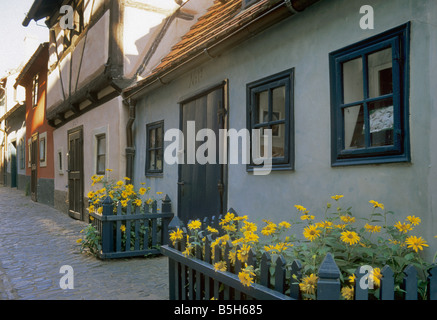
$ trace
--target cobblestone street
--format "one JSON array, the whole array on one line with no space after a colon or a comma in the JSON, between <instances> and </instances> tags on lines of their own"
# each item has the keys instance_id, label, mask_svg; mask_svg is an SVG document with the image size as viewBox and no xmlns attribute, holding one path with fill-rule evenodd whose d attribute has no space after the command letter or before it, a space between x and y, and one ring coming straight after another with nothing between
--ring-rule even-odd
<instances>
[{"instance_id":1,"label":"cobblestone street","mask_svg":"<svg viewBox=\"0 0 437 320\"><path fill-rule=\"evenodd\" d=\"M65 214L45 205L34 202L21 191L0 186L0 300L146 300L168 300L168 280L167 257L119 259L103 261L89 255L80 253L76 241L80 236L80 231L87 225L83 222L75 220ZM74 289L61 289L60 281L64 273L59 273L62 265L70 265L74 272Z\"/></svg>"}]
</instances>

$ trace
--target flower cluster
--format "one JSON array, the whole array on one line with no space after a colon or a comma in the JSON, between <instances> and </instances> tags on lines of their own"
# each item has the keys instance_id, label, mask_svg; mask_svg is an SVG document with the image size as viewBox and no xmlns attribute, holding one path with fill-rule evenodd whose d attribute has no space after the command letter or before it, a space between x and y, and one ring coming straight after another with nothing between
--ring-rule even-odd
<instances>
[{"instance_id":1,"label":"flower cluster","mask_svg":"<svg viewBox=\"0 0 437 320\"><path fill-rule=\"evenodd\" d=\"M130 183L130 178L126 177L120 180L114 180L110 178L110 173L114 170L110 169L106 169L106 175L95 175L91 176L92 186L100 185L98 189L88 192L87 195L89 202L88 210L90 214L89 218L92 223L94 220L93 214L102 215L103 211L102 203L105 198L109 197L113 200L115 204L120 203L122 208L121 213L125 215L128 211L129 205L132 210L136 209L141 212L145 212L145 206L151 207L155 201L154 197L148 195L151 188L145 186L145 183L141 183L141 186L137 191L132 183ZM90 252L94 254L100 250L101 244L101 240L98 232L92 224L82 231L86 231L84 239L78 239L77 241L81 246L80 250ZM131 233L130 242L134 243L136 234L131 232L133 230L128 230L123 223L120 228L122 235L122 245L124 246L127 240L127 231ZM143 237L146 232L145 227L142 225L138 236ZM114 213L117 209L117 205L114 205ZM155 192L159 196L163 192Z\"/></svg>"},{"instance_id":2,"label":"flower cluster","mask_svg":"<svg viewBox=\"0 0 437 320\"><path fill-rule=\"evenodd\" d=\"M380 269L388 264L397 275L401 275L403 270L409 263L421 269L425 278L425 271L429 265L423 259L419 253L429 245L423 237L409 234L422 222L420 218L413 215L408 216L404 221L389 225L387 217L395 213L385 210L384 204L370 199L371 211L369 217L359 219L353 216L350 208L343 210L339 204L344 195L334 195L335 206L328 202L325 209L323 219L316 221L317 214L311 214L310 210L301 205L295 205L296 213L290 220L277 223L269 220L263 220L263 226L249 221L248 216L237 216L229 211L219 223L220 231L208 225L201 233L201 223L199 219L188 223L188 231L186 235L187 244L183 253L187 257L193 256L197 245L204 249L204 241L207 234L212 237L211 250L212 259L217 245L224 255L226 243L232 243L226 261L214 262L214 268L217 272L230 271L238 260L243 267L238 275L242 285L249 286L256 281L259 271L249 260L250 254L260 262L261 255L267 252L271 255L273 264L278 254L283 256L289 269L293 261L298 259L303 267L303 273L300 280L294 277L292 281L298 281L302 296L306 299L316 299L317 273L322 261L328 252L332 254L342 274L342 295L344 299L352 299L354 294L354 273L359 266L368 265L374 267L371 276L375 289L379 287L381 276ZM183 239L185 235L181 229L171 232L170 238L173 244ZM397 288L400 288L400 280L396 276ZM378 291L374 290L371 294L378 295ZM418 288L423 291L427 288Z\"/></svg>"}]
</instances>

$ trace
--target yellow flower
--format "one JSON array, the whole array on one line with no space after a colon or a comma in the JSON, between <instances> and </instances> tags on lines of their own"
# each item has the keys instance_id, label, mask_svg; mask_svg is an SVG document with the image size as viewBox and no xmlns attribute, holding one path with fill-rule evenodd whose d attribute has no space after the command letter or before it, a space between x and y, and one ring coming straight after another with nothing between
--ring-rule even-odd
<instances>
[{"instance_id":1,"label":"yellow flower","mask_svg":"<svg viewBox=\"0 0 437 320\"><path fill-rule=\"evenodd\" d=\"M112 169L108 169L110 168L106 169L106 171L111 172L114 170Z\"/></svg>"},{"instance_id":2,"label":"yellow flower","mask_svg":"<svg viewBox=\"0 0 437 320\"><path fill-rule=\"evenodd\" d=\"M97 213L100 215L102 215L103 209L103 207L99 207L97 210Z\"/></svg>"},{"instance_id":3,"label":"yellow flower","mask_svg":"<svg viewBox=\"0 0 437 320\"><path fill-rule=\"evenodd\" d=\"M83 240L79 238L79 239L76 240L76 243L81 243Z\"/></svg>"},{"instance_id":4,"label":"yellow flower","mask_svg":"<svg viewBox=\"0 0 437 320\"><path fill-rule=\"evenodd\" d=\"M91 213L95 211L95 209L94 205L90 205L88 208L88 211Z\"/></svg>"},{"instance_id":5,"label":"yellow flower","mask_svg":"<svg viewBox=\"0 0 437 320\"><path fill-rule=\"evenodd\" d=\"M313 220L315 218L314 215L310 215L307 214L303 215L299 218L302 220Z\"/></svg>"},{"instance_id":6,"label":"yellow flower","mask_svg":"<svg viewBox=\"0 0 437 320\"><path fill-rule=\"evenodd\" d=\"M184 251L182 253L185 257L189 257L191 254L192 246L190 245L188 245Z\"/></svg>"},{"instance_id":7,"label":"yellow flower","mask_svg":"<svg viewBox=\"0 0 437 320\"><path fill-rule=\"evenodd\" d=\"M315 291L317 284L318 277L314 274L310 274L310 276L307 276L303 278L301 283L299 283L299 286L301 290L305 293L310 294L315 294Z\"/></svg>"},{"instance_id":8,"label":"yellow flower","mask_svg":"<svg viewBox=\"0 0 437 320\"><path fill-rule=\"evenodd\" d=\"M140 199L136 199L134 202L137 207L138 205L138 207L142 205L142 200Z\"/></svg>"},{"instance_id":9,"label":"yellow flower","mask_svg":"<svg viewBox=\"0 0 437 320\"><path fill-rule=\"evenodd\" d=\"M239 272L238 276L241 283L245 286L250 287L252 284L253 283L253 279L249 273L245 272Z\"/></svg>"},{"instance_id":10,"label":"yellow flower","mask_svg":"<svg viewBox=\"0 0 437 320\"><path fill-rule=\"evenodd\" d=\"M373 268L370 274L370 278L373 283L374 287L374 288L378 288L380 285L380 281L382 277L382 275L380 271L380 268Z\"/></svg>"},{"instance_id":11,"label":"yellow flower","mask_svg":"<svg viewBox=\"0 0 437 320\"><path fill-rule=\"evenodd\" d=\"M425 243L427 242L421 237L412 236L408 237L407 236L405 243L406 243L408 248L412 248L415 252L418 252L418 250L423 250L423 247L427 247L429 246Z\"/></svg>"},{"instance_id":12,"label":"yellow flower","mask_svg":"<svg viewBox=\"0 0 437 320\"><path fill-rule=\"evenodd\" d=\"M352 274L352 275L348 277L350 283L353 284L355 283L356 278L355 274Z\"/></svg>"},{"instance_id":13,"label":"yellow flower","mask_svg":"<svg viewBox=\"0 0 437 320\"><path fill-rule=\"evenodd\" d=\"M367 232L374 233L380 232L381 230L381 226L377 226L369 225L367 222L366 225L363 227L365 228Z\"/></svg>"},{"instance_id":14,"label":"yellow flower","mask_svg":"<svg viewBox=\"0 0 437 320\"><path fill-rule=\"evenodd\" d=\"M236 251L234 250L232 251L230 251L228 256L229 260L232 265L235 265L236 259Z\"/></svg>"},{"instance_id":15,"label":"yellow flower","mask_svg":"<svg viewBox=\"0 0 437 320\"><path fill-rule=\"evenodd\" d=\"M235 232L237 230L236 227L237 226L231 225L224 225L223 227L222 225L222 229L229 232Z\"/></svg>"},{"instance_id":16,"label":"yellow flower","mask_svg":"<svg viewBox=\"0 0 437 320\"><path fill-rule=\"evenodd\" d=\"M117 186L121 186L125 183L121 180L120 180L116 183Z\"/></svg>"},{"instance_id":17,"label":"yellow flower","mask_svg":"<svg viewBox=\"0 0 437 320\"><path fill-rule=\"evenodd\" d=\"M402 223L399 221L394 225L400 232L404 233L408 233L407 232L412 230L412 228L411 224Z\"/></svg>"},{"instance_id":18,"label":"yellow flower","mask_svg":"<svg viewBox=\"0 0 437 320\"><path fill-rule=\"evenodd\" d=\"M164 192L156 192L157 195L160 195Z\"/></svg>"},{"instance_id":19,"label":"yellow flower","mask_svg":"<svg viewBox=\"0 0 437 320\"><path fill-rule=\"evenodd\" d=\"M127 207L128 200L122 200L120 201L123 207Z\"/></svg>"},{"instance_id":20,"label":"yellow flower","mask_svg":"<svg viewBox=\"0 0 437 320\"><path fill-rule=\"evenodd\" d=\"M209 226L207 226L207 230L212 233L218 233L220 232L216 229Z\"/></svg>"},{"instance_id":21,"label":"yellow flower","mask_svg":"<svg viewBox=\"0 0 437 320\"><path fill-rule=\"evenodd\" d=\"M377 208L378 207L382 209L383 211L384 209L384 205L381 203L376 202L378 201L370 200L369 203L373 204L374 208Z\"/></svg>"},{"instance_id":22,"label":"yellow flower","mask_svg":"<svg viewBox=\"0 0 437 320\"><path fill-rule=\"evenodd\" d=\"M291 225L289 222L283 221L279 223L279 227L283 228L288 229L292 226Z\"/></svg>"},{"instance_id":23,"label":"yellow flower","mask_svg":"<svg viewBox=\"0 0 437 320\"><path fill-rule=\"evenodd\" d=\"M128 177L124 177L124 180L130 181L131 179Z\"/></svg>"},{"instance_id":24,"label":"yellow flower","mask_svg":"<svg viewBox=\"0 0 437 320\"><path fill-rule=\"evenodd\" d=\"M355 217L350 216L346 215L347 216L341 216L340 218L343 222L348 223L354 223L355 221Z\"/></svg>"},{"instance_id":25,"label":"yellow flower","mask_svg":"<svg viewBox=\"0 0 437 320\"><path fill-rule=\"evenodd\" d=\"M354 298L354 289L351 285L350 287L344 287L341 289L341 293L344 299L347 300L353 300Z\"/></svg>"},{"instance_id":26,"label":"yellow flower","mask_svg":"<svg viewBox=\"0 0 437 320\"><path fill-rule=\"evenodd\" d=\"M195 230L200 229L201 225L202 224L200 220L195 220L193 221L188 224L188 228L191 230Z\"/></svg>"},{"instance_id":27,"label":"yellow flower","mask_svg":"<svg viewBox=\"0 0 437 320\"><path fill-rule=\"evenodd\" d=\"M272 223L270 223L262 229L261 232L263 235L267 236L271 235L275 233L277 228L276 224Z\"/></svg>"},{"instance_id":28,"label":"yellow flower","mask_svg":"<svg viewBox=\"0 0 437 320\"><path fill-rule=\"evenodd\" d=\"M93 216L89 216L90 221L94 221L94 217Z\"/></svg>"},{"instance_id":29,"label":"yellow flower","mask_svg":"<svg viewBox=\"0 0 437 320\"><path fill-rule=\"evenodd\" d=\"M172 241L173 245L177 242L175 241L182 240L183 238L183 232L182 230L178 228L176 231L172 231L170 234L170 240Z\"/></svg>"},{"instance_id":30,"label":"yellow flower","mask_svg":"<svg viewBox=\"0 0 437 320\"><path fill-rule=\"evenodd\" d=\"M140 195L144 195L146 193L147 189L142 187L142 188L139 189L139 193Z\"/></svg>"},{"instance_id":31,"label":"yellow flower","mask_svg":"<svg viewBox=\"0 0 437 320\"><path fill-rule=\"evenodd\" d=\"M241 229L242 232L250 231L253 232L257 231L257 225L254 223L246 221L244 221L243 224L244 224L242 228Z\"/></svg>"},{"instance_id":32,"label":"yellow flower","mask_svg":"<svg viewBox=\"0 0 437 320\"><path fill-rule=\"evenodd\" d=\"M249 245L243 244L240 250L237 250L237 258L243 263L245 263L247 260L249 255L250 249L251 247Z\"/></svg>"},{"instance_id":33,"label":"yellow flower","mask_svg":"<svg viewBox=\"0 0 437 320\"><path fill-rule=\"evenodd\" d=\"M120 230L123 232L127 231L126 230L126 226L125 225L121 225Z\"/></svg>"},{"instance_id":34,"label":"yellow flower","mask_svg":"<svg viewBox=\"0 0 437 320\"><path fill-rule=\"evenodd\" d=\"M248 267L246 263L246 266L238 275L240 281L243 285L248 287L252 285L253 281L254 283L253 277L255 277L255 273L253 271L253 267L251 266Z\"/></svg>"},{"instance_id":35,"label":"yellow flower","mask_svg":"<svg viewBox=\"0 0 437 320\"><path fill-rule=\"evenodd\" d=\"M305 238L311 241L312 241L318 237L320 236L321 230L320 230L316 227L318 226L312 225L309 226L304 228L303 234Z\"/></svg>"},{"instance_id":36,"label":"yellow flower","mask_svg":"<svg viewBox=\"0 0 437 320\"><path fill-rule=\"evenodd\" d=\"M413 215L414 216L409 216L405 219L408 221L413 225L419 225L421 221L422 220L418 217L416 217Z\"/></svg>"},{"instance_id":37,"label":"yellow flower","mask_svg":"<svg viewBox=\"0 0 437 320\"><path fill-rule=\"evenodd\" d=\"M225 261L220 261L214 264L214 270L217 271L223 271L223 272L227 270L227 266Z\"/></svg>"},{"instance_id":38,"label":"yellow flower","mask_svg":"<svg viewBox=\"0 0 437 320\"><path fill-rule=\"evenodd\" d=\"M244 235L244 240L246 243L251 242L258 242L259 240L259 236L253 232L251 231L246 231L242 234Z\"/></svg>"},{"instance_id":39,"label":"yellow flower","mask_svg":"<svg viewBox=\"0 0 437 320\"><path fill-rule=\"evenodd\" d=\"M93 194L95 193L91 191L89 192L88 192L87 196L89 199L93 198L95 194Z\"/></svg>"},{"instance_id":40,"label":"yellow flower","mask_svg":"<svg viewBox=\"0 0 437 320\"><path fill-rule=\"evenodd\" d=\"M225 224L233 221L235 217L236 216L232 213L228 212L223 219L222 218L219 224L222 225L224 225Z\"/></svg>"},{"instance_id":41,"label":"yellow flower","mask_svg":"<svg viewBox=\"0 0 437 320\"><path fill-rule=\"evenodd\" d=\"M341 198L345 196L341 195L334 195L336 196L331 196L331 198L335 200L336 201L337 201Z\"/></svg>"},{"instance_id":42,"label":"yellow flower","mask_svg":"<svg viewBox=\"0 0 437 320\"><path fill-rule=\"evenodd\" d=\"M327 221L322 221L318 223L316 223L316 226L320 228L331 229L333 224L331 223L333 222Z\"/></svg>"},{"instance_id":43,"label":"yellow flower","mask_svg":"<svg viewBox=\"0 0 437 320\"><path fill-rule=\"evenodd\" d=\"M341 240L346 243L350 245L351 245L355 244L359 242L360 238L356 232L350 231L346 231L341 233Z\"/></svg>"},{"instance_id":44,"label":"yellow flower","mask_svg":"<svg viewBox=\"0 0 437 320\"><path fill-rule=\"evenodd\" d=\"M294 205L295 208L299 211L303 212L307 211L307 209L301 205Z\"/></svg>"}]
</instances>

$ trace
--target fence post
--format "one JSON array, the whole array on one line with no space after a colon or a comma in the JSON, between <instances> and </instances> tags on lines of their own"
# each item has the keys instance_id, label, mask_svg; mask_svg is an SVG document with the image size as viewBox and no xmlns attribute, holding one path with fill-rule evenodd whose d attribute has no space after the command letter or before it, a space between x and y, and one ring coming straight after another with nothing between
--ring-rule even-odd
<instances>
[{"instance_id":1,"label":"fence post","mask_svg":"<svg viewBox=\"0 0 437 320\"><path fill-rule=\"evenodd\" d=\"M340 273L339 269L330 253L328 253L325 258L320 267L318 272L319 278L317 284L317 300L338 300L340 296Z\"/></svg>"},{"instance_id":2,"label":"fence post","mask_svg":"<svg viewBox=\"0 0 437 320\"><path fill-rule=\"evenodd\" d=\"M168 244L169 236L168 232L169 230L169 225L170 219L164 218L162 218L161 242L162 245L166 245ZM168 195L166 194L162 201L161 208L161 212L164 213L171 213L172 211L171 205L171 201Z\"/></svg>"},{"instance_id":3,"label":"fence post","mask_svg":"<svg viewBox=\"0 0 437 320\"><path fill-rule=\"evenodd\" d=\"M102 253L104 254L108 253L113 252L114 248L113 237L114 239L113 228L113 221L110 221L103 219L102 224ZM103 209L102 214L103 217L113 215L113 201L111 197L107 196L104 200L102 204Z\"/></svg>"},{"instance_id":4,"label":"fence post","mask_svg":"<svg viewBox=\"0 0 437 320\"><path fill-rule=\"evenodd\" d=\"M437 266L433 266L435 267L428 269L428 276L427 278L428 282L427 286L428 296L428 300L437 300Z\"/></svg>"},{"instance_id":5,"label":"fence post","mask_svg":"<svg viewBox=\"0 0 437 320\"><path fill-rule=\"evenodd\" d=\"M178 294L179 290L179 286L176 285L180 282L177 278L180 274L176 275L177 270L178 268L178 264L173 259L169 259L168 263L169 273L169 300L175 300L181 296ZM182 229L183 224L181 220L176 216L175 215L168 225L168 232L166 233L163 232L163 236L167 238L168 240L169 234L167 234L171 231L175 231L179 228L180 229ZM170 240L168 243L171 244Z\"/></svg>"},{"instance_id":6,"label":"fence post","mask_svg":"<svg viewBox=\"0 0 437 320\"><path fill-rule=\"evenodd\" d=\"M408 265L403 271L404 275L403 284L403 290L405 290L404 295L405 300L417 300L418 298L418 293L417 272L416 268L412 265Z\"/></svg>"}]
</instances>

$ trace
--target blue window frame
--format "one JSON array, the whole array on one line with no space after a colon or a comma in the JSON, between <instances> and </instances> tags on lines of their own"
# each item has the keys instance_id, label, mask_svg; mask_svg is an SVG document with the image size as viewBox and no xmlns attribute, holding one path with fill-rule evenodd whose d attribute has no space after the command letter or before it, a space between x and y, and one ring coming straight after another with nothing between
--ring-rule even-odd
<instances>
[{"instance_id":1,"label":"blue window frame","mask_svg":"<svg viewBox=\"0 0 437 320\"><path fill-rule=\"evenodd\" d=\"M408 120L409 56L409 23L334 52L330 53L331 109L331 121L332 125L331 140L332 147L331 160L332 166L345 165L410 161Z\"/></svg>"},{"instance_id":2,"label":"blue window frame","mask_svg":"<svg viewBox=\"0 0 437 320\"><path fill-rule=\"evenodd\" d=\"M247 84L247 127L252 135L252 129L261 129L261 146L260 151L263 151L263 144L262 133L264 129L272 129L272 170L294 170L294 111L293 104L294 68L293 68ZM247 170L250 171L257 167L252 157L252 140L251 138L250 153L251 162L247 166Z\"/></svg>"}]
</instances>

